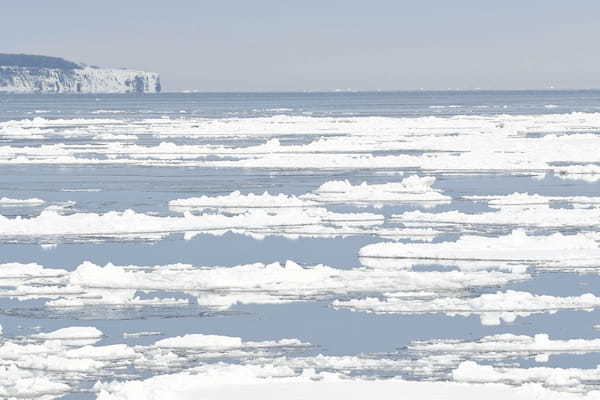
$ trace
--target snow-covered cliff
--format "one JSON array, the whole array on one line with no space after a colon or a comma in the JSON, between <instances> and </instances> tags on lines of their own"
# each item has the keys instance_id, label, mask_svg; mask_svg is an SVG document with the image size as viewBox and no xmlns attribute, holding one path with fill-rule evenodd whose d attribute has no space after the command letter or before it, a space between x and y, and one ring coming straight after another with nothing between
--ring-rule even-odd
<instances>
[{"instance_id":1,"label":"snow-covered cliff","mask_svg":"<svg viewBox=\"0 0 600 400\"><path fill-rule=\"evenodd\" d=\"M37 56L0 54L0 92L19 92L23 93L38 92L106 93L155 92L161 92L160 76L156 73L123 69L109 69L80 65L58 58Z\"/></svg>"}]
</instances>

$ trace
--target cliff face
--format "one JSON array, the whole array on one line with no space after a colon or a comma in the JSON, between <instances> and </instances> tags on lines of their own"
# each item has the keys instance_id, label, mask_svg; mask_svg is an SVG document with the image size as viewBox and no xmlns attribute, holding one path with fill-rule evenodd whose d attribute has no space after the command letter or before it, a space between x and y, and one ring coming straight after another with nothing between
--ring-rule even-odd
<instances>
[{"instance_id":1,"label":"cliff face","mask_svg":"<svg viewBox=\"0 0 600 400\"><path fill-rule=\"evenodd\" d=\"M23 93L38 92L94 93L153 93L161 91L160 77L157 73L120 69L109 69L85 66L69 62L59 58L18 55L0 55L0 92L19 92Z\"/></svg>"}]
</instances>

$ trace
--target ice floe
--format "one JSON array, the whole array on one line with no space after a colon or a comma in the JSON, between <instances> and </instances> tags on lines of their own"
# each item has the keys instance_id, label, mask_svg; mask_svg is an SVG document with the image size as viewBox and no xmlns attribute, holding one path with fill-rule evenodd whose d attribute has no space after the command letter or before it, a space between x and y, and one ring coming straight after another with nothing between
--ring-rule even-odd
<instances>
[{"instance_id":1,"label":"ice floe","mask_svg":"<svg viewBox=\"0 0 600 400\"><path fill-rule=\"evenodd\" d=\"M409 349L418 353L435 354L456 354L473 359L493 359L512 358L534 356L537 361L547 361L550 355L567 353L576 354L595 352L600 352L600 339L569 339L565 340L553 339L547 334L537 334L532 336L508 334L498 334L483 337L476 341L460 340L452 340L416 341L409 344Z\"/></svg>"},{"instance_id":2,"label":"ice floe","mask_svg":"<svg viewBox=\"0 0 600 400\"><path fill-rule=\"evenodd\" d=\"M405 168L432 171L463 172L510 171L517 174L526 171L532 173L560 171L584 164L594 165L600 161L595 150L600 145L600 138L594 134L600 124L598 113L570 113L572 114L473 116L399 118L377 117L349 117L345 118L289 116L211 119L206 118L86 119L56 120L39 118L0 123L0 132L23 138L85 138L91 142L74 146L61 143L35 146L0 146L0 162L12 164L40 163L45 164L111 164L182 165L292 169L311 169L316 168L345 169L364 168L368 169ZM159 142L144 144L132 143L132 138L186 138L205 142L194 144ZM279 140L290 135L313 138L308 143L288 145ZM250 138L264 140L261 144L241 145L234 141ZM231 141L226 145L206 144L217 138Z\"/></svg>"},{"instance_id":3,"label":"ice floe","mask_svg":"<svg viewBox=\"0 0 600 400\"><path fill-rule=\"evenodd\" d=\"M47 378L43 377L37 377L30 373L20 370L13 366L0 366L0 396L9 399L17 398L24 399L30 399L49 400L57 398L69 391L71 387L64 383L54 382Z\"/></svg>"},{"instance_id":4,"label":"ice floe","mask_svg":"<svg viewBox=\"0 0 600 400\"><path fill-rule=\"evenodd\" d=\"M103 333L98 329L94 327L69 327L63 328L51 332L32 335L33 338L36 338L48 340L66 340L93 339L98 339L102 337Z\"/></svg>"},{"instance_id":5,"label":"ice floe","mask_svg":"<svg viewBox=\"0 0 600 400\"><path fill-rule=\"evenodd\" d=\"M365 182L359 185L353 185L347 181L330 181L323 184L312 193L304 194L302 198L311 200L322 203L343 203L374 204L380 206L385 203L420 203L431 206L450 202L451 198L443 194L438 190L431 188L435 181L435 177L427 177L411 176L404 179L400 182L396 182L381 184L368 184Z\"/></svg>"},{"instance_id":6,"label":"ice floe","mask_svg":"<svg viewBox=\"0 0 600 400\"><path fill-rule=\"evenodd\" d=\"M458 382L481 383L506 383L514 385L520 385L536 383L551 388L566 388L579 386L582 390L586 383L600 380L600 369L556 368L541 367L523 368L497 367L486 365L481 365L472 361L465 361L459 365L457 369L453 371L453 379ZM595 392L592 396L597 396L599 392Z\"/></svg>"},{"instance_id":7,"label":"ice floe","mask_svg":"<svg viewBox=\"0 0 600 400\"><path fill-rule=\"evenodd\" d=\"M210 195L197 189L197 197L170 200L169 209L182 215L161 215L146 211L66 212L60 202L47 208L38 216L0 217L0 237L5 245L15 242L39 242L45 249L65 241L154 240L178 233L186 240L200 234L222 235L228 231L261 239L272 234L288 238L364 236L405 241L370 244L360 250L362 266L344 269L322 265L302 266L293 262L228 266L208 266L181 264L146 266L83 263L76 268L46 268L38 264L0 263L0 295L5 313L40 313L44 318L113 316L126 307L135 318L145 318L150 310L167 309L175 315L177 308L230 310L234 305L321 301L337 309L389 314L443 314L451 316L478 316L485 325L497 325L534 314L600 309L600 298L588 293L561 297L497 288L532 277L536 269L598 270L600 258L599 240L600 198L589 196L553 196L517 192L505 195L462 196L464 188L441 190L447 174L491 174L599 181L600 113L432 117L315 117L280 115L257 118L197 118L176 112L177 118L115 118L36 119L0 122L0 164L7 166L33 164L72 165L104 165L301 170L334 170L335 175L311 183L314 190L300 194L264 185L254 193L244 194L249 187L231 186ZM500 333L473 340L440 339L410 342L406 359L397 354L332 356L303 354L313 347L303 340L270 338L259 341L207 333L187 333L168 338L156 331L124 332L112 338L94 326L64 326L13 336L20 328L9 326L0 338L0 397L50 399L92 388L100 399L155 398L254 398L289 397L291 391L308 398L397 397L399 392L415 398L534 398L555 399L598 398L598 393L581 394L597 387L598 369L519 368L506 364L514 359L532 358L541 363L553 354L580 354L600 351L598 339L558 339L545 334L523 335ZM443 206L443 212L399 211L390 219L387 208L366 213L333 212L337 206ZM452 209L452 198L485 203L494 210L473 214ZM47 205L45 200L0 198L0 206L38 207ZM87 188L69 187L62 191L103 191L98 182L85 182ZM405 375L422 379L453 379L458 382L408 382L398 378ZM353 176L346 171L364 169L370 177ZM464 360L499 361L494 367ZM453 241L438 235L446 233L461 235ZM419 270L432 264L440 270ZM96 345L107 337L112 344Z\"/></svg>"},{"instance_id":8,"label":"ice floe","mask_svg":"<svg viewBox=\"0 0 600 400\"><path fill-rule=\"evenodd\" d=\"M600 197L582 196L543 196L538 194L520 193L516 192L508 195L496 196L489 195L485 196L464 196L465 199L477 201L486 201L492 208L500 208L504 206L520 206L545 205L562 202L571 204L592 205L600 204Z\"/></svg>"},{"instance_id":9,"label":"ice floe","mask_svg":"<svg viewBox=\"0 0 600 400\"><path fill-rule=\"evenodd\" d=\"M588 164L586 165L570 165L558 167L554 167L554 175L562 179L575 180L581 180L589 182L596 182L600 180L600 164Z\"/></svg>"},{"instance_id":10,"label":"ice floe","mask_svg":"<svg viewBox=\"0 0 600 400\"><path fill-rule=\"evenodd\" d=\"M141 377L150 370L165 368L175 371L187 368L201 357L208 361L212 358L218 360L229 359L233 362L244 358L266 360L312 346L296 339L289 339L258 341L244 341L237 337L195 334L164 339L145 346L130 346L126 344L118 344L94 346L81 342L70 342L71 339L82 339L104 335L94 327L67 327L45 335L38 335L22 338L5 338L0 344L0 397L5 398L50 399L56 398L68 392L82 390L100 378L113 379L117 377ZM218 369L219 364L211 362L206 369L211 369L213 365ZM270 367L257 366L254 368L266 370ZM288 366L280 369L291 371Z\"/></svg>"},{"instance_id":11,"label":"ice floe","mask_svg":"<svg viewBox=\"0 0 600 400\"><path fill-rule=\"evenodd\" d=\"M172 210L181 211L189 210L226 209L230 209L245 210L251 208L294 208L314 206L319 203L309 201L305 201L295 196L282 194L272 195L267 192L258 195L251 193L243 196L239 191L235 191L227 195L219 196L205 196L192 198L171 200L168 205Z\"/></svg>"},{"instance_id":12,"label":"ice floe","mask_svg":"<svg viewBox=\"0 0 600 400\"><path fill-rule=\"evenodd\" d=\"M38 206L43 204L46 202L43 200L38 198L20 199L16 199L4 197L3 197L1 198L0 199L0 206Z\"/></svg>"},{"instance_id":13,"label":"ice floe","mask_svg":"<svg viewBox=\"0 0 600 400\"><path fill-rule=\"evenodd\" d=\"M213 366L209 369L200 367L182 373L156 376L142 381L133 381L96 384L94 388L98 392L98 400L122 400L142 398L150 400L162 400L188 398L223 399L236 399L243 398L258 399L281 398L288 397L293 392L295 396L319 400L332 398L361 399L371 396L380 399L397 399L399 392L409 398L449 398L476 399L485 398L490 400L543 398L550 400L590 400L596 398L596 394L577 394L553 391L543 387L539 383L517 387L501 384L502 380L498 379L494 384L483 385L449 382L414 382L397 379L377 379L357 378L351 379L339 373L316 372L312 370L303 370L296 372L288 368L267 364L262 366L223 365ZM467 380L469 367L474 374L476 368L466 364L457 374L457 379Z\"/></svg>"},{"instance_id":14,"label":"ice floe","mask_svg":"<svg viewBox=\"0 0 600 400\"><path fill-rule=\"evenodd\" d=\"M462 316L479 315L483 325L498 325L502 322L512 322L518 317L524 317L539 313L554 313L565 310L578 310L591 311L600 307L600 298L588 293L579 296L561 297L546 295L537 295L520 291L508 290L503 292L489 293L482 294L476 297L440 297L428 299L412 299L390 293L383 299L371 297L361 299L337 300L333 302L333 307L368 312L379 313L418 314L443 313L452 316Z\"/></svg>"},{"instance_id":15,"label":"ice floe","mask_svg":"<svg viewBox=\"0 0 600 400\"><path fill-rule=\"evenodd\" d=\"M497 237L475 236L470 235L462 236L457 240L434 243L406 243L386 242L367 245L360 250L360 256L367 258L408 258L440 260L472 260L519 261L540 262L555 261L600 260L600 247L595 237L584 234L565 235L558 233L542 236L527 235L524 230L515 230L508 235Z\"/></svg>"},{"instance_id":16,"label":"ice floe","mask_svg":"<svg viewBox=\"0 0 600 400\"><path fill-rule=\"evenodd\" d=\"M232 211L243 211L254 208L299 208L330 204L369 205L380 207L384 204L416 203L429 207L450 202L452 198L431 187L435 182L435 177L428 177L410 176L399 182L380 184L369 184L365 182L358 185L353 185L347 181L329 181L324 183L312 192L297 196L281 194L274 195L267 192L260 194L241 194L238 190L223 196L204 196L192 198L171 200L168 206L175 211L221 209Z\"/></svg>"},{"instance_id":17,"label":"ice floe","mask_svg":"<svg viewBox=\"0 0 600 400\"><path fill-rule=\"evenodd\" d=\"M376 269L366 268L338 269L323 265L304 267L288 260L284 265L278 263L268 264L259 263L232 267L197 267L181 264L140 268L135 266L116 266L109 264L103 267L86 261L71 272L50 269L56 278L52 281L42 281L32 286L31 281L35 276L28 276L12 282L14 289L0 290L0 296L24 300L35 299L47 299L47 307L81 307L87 305L118 305L123 306L146 305L178 305L190 304L185 298L139 298L139 292L155 293L159 291L178 292L196 297L197 305L211 308L226 309L237 303L281 303L362 295L364 293L402 292L408 297L421 297L437 293L459 292L469 288L502 285L531 277L523 272L482 271L414 271L403 269ZM49 273L43 269L38 271L39 278Z\"/></svg>"},{"instance_id":18,"label":"ice floe","mask_svg":"<svg viewBox=\"0 0 600 400\"><path fill-rule=\"evenodd\" d=\"M190 239L200 233L219 235L229 231L246 234L260 238L275 234L293 237L306 236L340 236L351 235L365 227L382 224L384 219L382 215L371 213L335 213L319 207L297 209L293 208L280 209L276 212L269 210L255 209L233 216L214 214L195 215L186 211L182 216L157 216L140 213L130 210L119 212L113 211L102 214L92 213L76 213L64 215L54 210L44 210L38 216L9 218L0 215L0 236L16 240L20 239L45 237L88 238L117 237L159 239L174 233L186 233L186 238Z\"/></svg>"},{"instance_id":19,"label":"ice floe","mask_svg":"<svg viewBox=\"0 0 600 400\"><path fill-rule=\"evenodd\" d=\"M392 217L392 221L400 223L423 223L433 227L437 225L446 226L470 226L479 229L489 229L495 226L504 228L511 227L543 228L560 227L594 227L596 220L600 219L600 207L584 208L553 208L546 204L541 205L518 206L510 205L494 205L498 211L473 214L457 211L451 211L436 213L425 212L418 210L406 212Z\"/></svg>"},{"instance_id":20,"label":"ice floe","mask_svg":"<svg viewBox=\"0 0 600 400\"><path fill-rule=\"evenodd\" d=\"M215 335L193 334L183 336L168 338L157 341L154 345L159 348L176 349L199 349L211 351L219 351L246 348L265 348L288 347L295 347L310 346L310 343L304 343L296 339L283 339L275 341L251 342L253 341L244 342L238 337L234 337Z\"/></svg>"}]
</instances>

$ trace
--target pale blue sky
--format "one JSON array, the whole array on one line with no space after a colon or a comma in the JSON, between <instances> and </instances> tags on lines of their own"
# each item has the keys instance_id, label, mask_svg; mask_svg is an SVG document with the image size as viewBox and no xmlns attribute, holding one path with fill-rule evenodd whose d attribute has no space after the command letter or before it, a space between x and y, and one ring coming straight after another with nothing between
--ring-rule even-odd
<instances>
[{"instance_id":1,"label":"pale blue sky","mask_svg":"<svg viewBox=\"0 0 600 400\"><path fill-rule=\"evenodd\" d=\"M211 91L252 90L328 90L342 88L362 90L463 89L586 88L600 88L600 53L596 47L600 32L600 2L596 0L559 1L517 0L490 1L478 0L361 1L351 0L265 1L119 0L86 1L74 0L30 1L2 2L0 30L0 52L28 53L61 56L71 60L104 66L121 66L160 72L167 90L194 89Z\"/></svg>"}]
</instances>

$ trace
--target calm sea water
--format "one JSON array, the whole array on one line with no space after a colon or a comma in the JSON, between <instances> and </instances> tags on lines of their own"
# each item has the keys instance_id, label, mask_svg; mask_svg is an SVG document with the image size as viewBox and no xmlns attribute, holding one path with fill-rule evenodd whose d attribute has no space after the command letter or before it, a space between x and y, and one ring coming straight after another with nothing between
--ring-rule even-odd
<instances>
[{"instance_id":1,"label":"calm sea water","mask_svg":"<svg viewBox=\"0 0 600 400\"><path fill-rule=\"evenodd\" d=\"M34 115L68 118L98 117L97 110L124 111L133 116L143 117L186 114L192 116L219 118L238 116L253 117L277 115L344 116L428 116L518 114L534 114L576 112L597 112L600 108L600 91L589 90L569 91L532 91L414 92L383 92L295 93L175 93L123 95L100 94L84 95L53 94L39 95L0 95L0 120L28 118Z\"/></svg>"}]
</instances>

